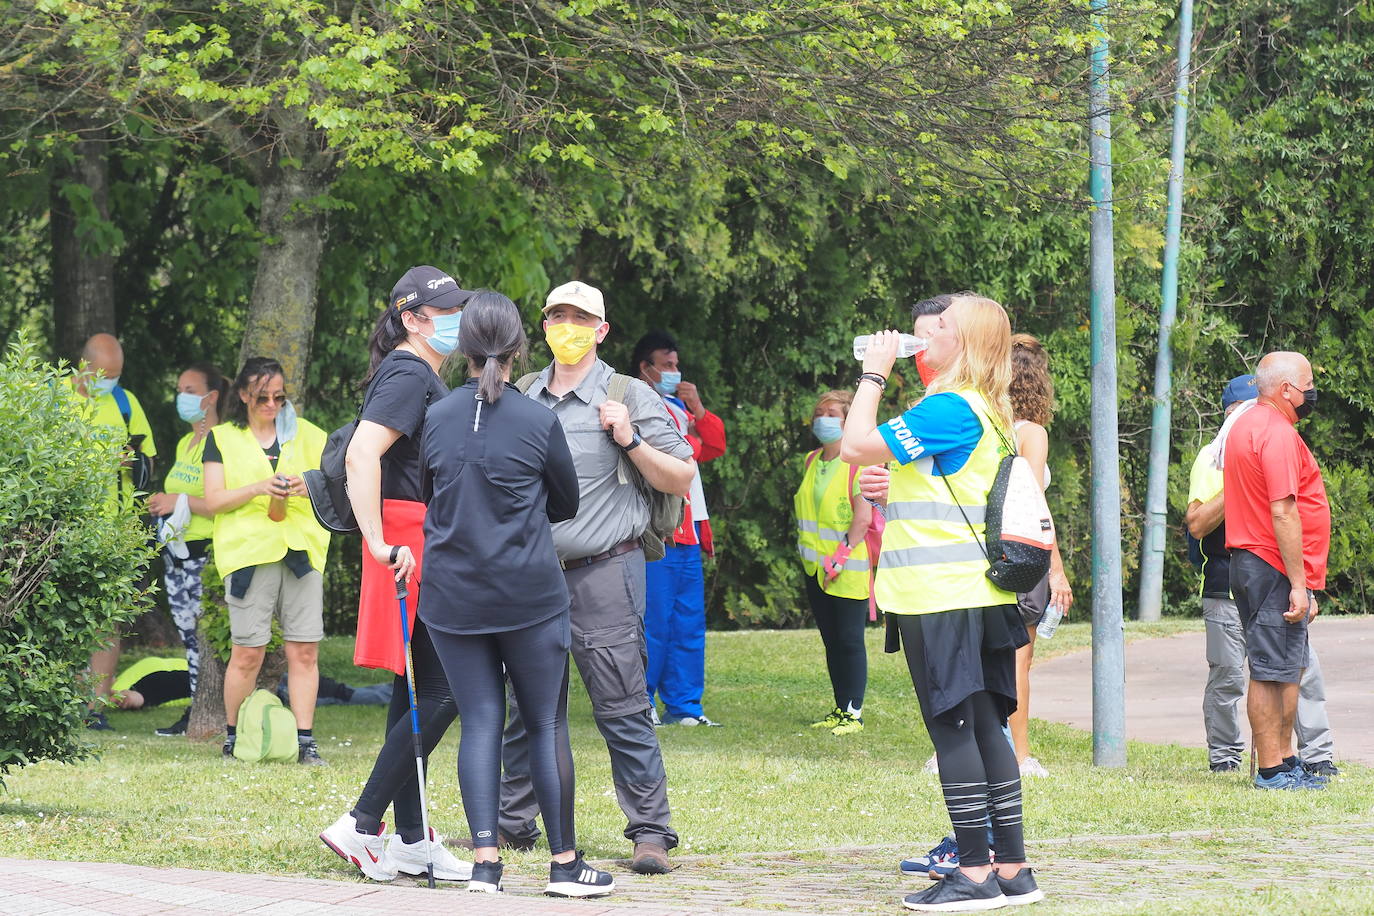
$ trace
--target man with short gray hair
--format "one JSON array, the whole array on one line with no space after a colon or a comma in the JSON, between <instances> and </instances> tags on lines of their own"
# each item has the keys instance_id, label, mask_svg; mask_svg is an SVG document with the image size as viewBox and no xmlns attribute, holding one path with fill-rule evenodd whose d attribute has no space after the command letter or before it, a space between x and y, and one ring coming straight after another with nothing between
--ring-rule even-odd
<instances>
[{"instance_id":1,"label":"man with short gray hair","mask_svg":"<svg viewBox=\"0 0 1374 916\"><path fill-rule=\"evenodd\" d=\"M1220 447L1226 507L1226 546L1231 550L1230 583L1243 626L1250 676L1247 707L1259 769L1253 784L1260 789L1324 789L1326 781L1303 770L1292 747L1299 687L1308 654L1308 625L1318 612L1314 592L1325 587L1331 520L1329 503L1318 464L1294 427L1315 409L1317 397L1311 365L1301 354L1279 350L1262 357L1256 373L1258 396L1254 406L1237 415Z\"/></svg>"}]
</instances>

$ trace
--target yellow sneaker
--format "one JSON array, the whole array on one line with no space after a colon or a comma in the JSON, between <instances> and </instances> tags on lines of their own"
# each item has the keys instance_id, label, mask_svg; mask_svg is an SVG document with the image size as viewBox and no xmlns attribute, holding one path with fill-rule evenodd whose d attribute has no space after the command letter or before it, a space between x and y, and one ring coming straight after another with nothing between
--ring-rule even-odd
<instances>
[{"instance_id":1,"label":"yellow sneaker","mask_svg":"<svg viewBox=\"0 0 1374 916\"><path fill-rule=\"evenodd\" d=\"M845 714L840 708L836 707L825 717L821 720L811 723L810 728L823 728L832 729L838 726L843 720Z\"/></svg>"},{"instance_id":2,"label":"yellow sneaker","mask_svg":"<svg viewBox=\"0 0 1374 916\"><path fill-rule=\"evenodd\" d=\"M841 736L860 732L865 728L862 719L846 712L841 714L841 720L831 731L832 735Z\"/></svg>"}]
</instances>

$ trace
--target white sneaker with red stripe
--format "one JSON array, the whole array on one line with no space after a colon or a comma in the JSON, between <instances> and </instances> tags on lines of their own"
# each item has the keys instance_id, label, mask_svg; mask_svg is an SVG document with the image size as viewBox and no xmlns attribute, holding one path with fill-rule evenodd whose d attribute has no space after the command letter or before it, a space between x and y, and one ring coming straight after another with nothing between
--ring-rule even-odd
<instances>
[{"instance_id":1,"label":"white sneaker with red stripe","mask_svg":"<svg viewBox=\"0 0 1374 916\"><path fill-rule=\"evenodd\" d=\"M368 878L378 881L392 881L396 876L396 870L383 860L385 856L385 842L382 836L359 833L356 829L356 820L351 814L346 813L318 836L322 842L340 857L354 865Z\"/></svg>"},{"instance_id":2,"label":"white sneaker with red stripe","mask_svg":"<svg viewBox=\"0 0 1374 916\"><path fill-rule=\"evenodd\" d=\"M394 872L419 877L426 877L428 862L433 862L435 880L450 881L468 881L472 875L474 865L455 856L443 843L443 837L430 828L430 841L427 848L423 840L410 844L405 843L399 835L393 835L389 838L381 864Z\"/></svg>"}]
</instances>

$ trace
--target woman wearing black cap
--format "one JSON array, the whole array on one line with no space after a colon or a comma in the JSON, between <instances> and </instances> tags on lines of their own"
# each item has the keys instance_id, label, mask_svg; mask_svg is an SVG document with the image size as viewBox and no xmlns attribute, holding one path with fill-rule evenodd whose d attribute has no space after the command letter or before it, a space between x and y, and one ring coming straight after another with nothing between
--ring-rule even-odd
<instances>
[{"instance_id":1,"label":"woman wearing black cap","mask_svg":"<svg viewBox=\"0 0 1374 916\"><path fill-rule=\"evenodd\" d=\"M550 523L573 518L580 502L577 475L561 425L551 410L518 394L509 383L511 362L526 346L525 334L515 304L497 292L476 293L466 308L458 345L469 362L470 380L432 408L421 442L422 490L428 504L420 617L429 629L464 721L458 764L460 785L475 849L471 890L499 891L502 871L497 840L502 734L506 716L505 680L508 676L529 732L530 771L552 856L547 894L588 898L613 891L611 875L587 866L575 849L573 809L574 778L566 715L571 600L553 545Z\"/></svg>"},{"instance_id":2,"label":"woman wearing black cap","mask_svg":"<svg viewBox=\"0 0 1374 916\"><path fill-rule=\"evenodd\" d=\"M403 645L394 581L420 576L425 508L420 491L419 443L428 407L448 392L437 371L456 346L462 309L472 294L434 266L412 267L396 285L370 340L371 362L363 408L346 456L350 499L364 540L355 663L361 667L386 668L396 675L387 720L387 737L358 803L319 836L328 847L375 880L391 880L399 872L421 876L431 855L438 880L468 880L472 868L443 847L439 834L424 837L413 751ZM413 668L425 756L438 744L456 715L456 707L426 629L409 602ZM397 833L388 840L379 834L386 806L394 804Z\"/></svg>"}]
</instances>

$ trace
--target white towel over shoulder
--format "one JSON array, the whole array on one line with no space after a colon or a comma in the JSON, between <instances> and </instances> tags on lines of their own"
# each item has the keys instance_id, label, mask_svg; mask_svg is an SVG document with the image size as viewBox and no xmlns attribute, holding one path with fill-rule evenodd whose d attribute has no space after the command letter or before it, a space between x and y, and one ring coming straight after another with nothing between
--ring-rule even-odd
<instances>
[{"instance_id":1,"label":"white towel over shoulder","mask_svg":"<svg viewBox=\"0 0 1374 916\"><path fill-rule=\"evenodd\" d=\"M1241 403L1239 407L1228 416L1211 444L1214 466L1218 469L1224 469L1225 449L1226 440L1237 419L1257 404L1257 399L1250 399Z\"/></svg>"}]
</instances>

